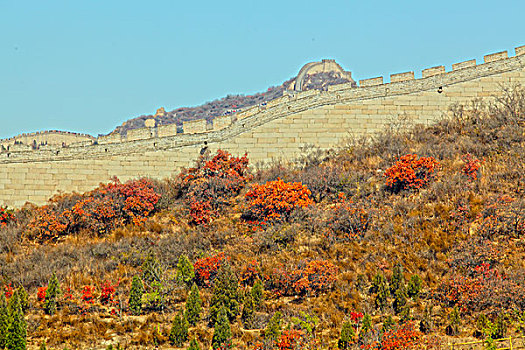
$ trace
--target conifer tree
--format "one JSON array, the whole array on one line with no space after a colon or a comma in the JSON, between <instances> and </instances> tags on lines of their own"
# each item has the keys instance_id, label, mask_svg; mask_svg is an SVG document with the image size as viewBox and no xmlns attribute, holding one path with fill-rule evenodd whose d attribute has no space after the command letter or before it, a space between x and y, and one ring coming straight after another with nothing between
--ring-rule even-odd
<instances>
[{"instance_id":1,"label":"conifer tree","mask_svg":"<svg viewBox=\"0 0 525 350\"><path fill-rule=\"evenodd\" d=\"M212 340L212 349L231 349L232 345L232 335L230 323L227 314L227 309L223 306L219 311L217 316L217 320L214 327L214 332Z\"/></svg>"},{"instance_id":2,"label":"conifer tree","mask_svg":"<svg viewBox=\"0 0 525 350\"><path fill-rule=\"evenodd\" d=\"M6 344L7 333L9 325L9 321L8 308L7 301L4 293L0 292L0 349L4 349Z\"/></svg>"},{"instance_id":3,"label":"conifer tree","mask_svg":"<svg viewBox=\"0 0 525 350\"><path fill-rule=\"evenodd\" d=\"M407 288L407 292L408 296L412 298L413 300L417 300L418 297L421 289L422 280L421 279L418 275L412 275L410 280L409 280Z\"/></svg>"},{"instance_id":4,"label":"conifer tree","mask_svg":"<svg viewBox=\"0 0 525 350\"><path fill-rule=\"evenodd\" d=\"M243 324L245 328L249 329L249 328L252 324L254 317L255 310L254 309L255 307L253 299L252 293L247 293L246 297L245 297L242 311L241 318Z\"/></svg>"},{"instance_id":5,"label":"conifer tree","mask_svg":"<svg viewBox=\"0 0 525 350\"><path fill-rule=\"evenodd\" d=\"M210 304L210 320L211 324L215 324L219 312L222 306L224 306L229 320L233 320L240 312L240 308L241 296L238 285L238 280L228 264L223 264L220 269L216 279Z\"/></svg>"},{"instance_id":6,"label":"conifer tree","mask_svg":"<svg viewBox=\"0 0 525 350\"><path fill-rule=\"evenodd\" d=\"M352 325L350 320L348 320L342 325L340 338L338 342L338 348L341 349L349 349L352 343L354 342L355 332Z\"/></svg>"},{"instance_id":7,"label":"conifer tree","mask_svg":"<svg viewBox=\"0 0 525 350\"><path fill-rule=\"evenodd\" d=\"M264 300L264 288L262 282L258 279L257 279L253 286L251 290L252 297L255 309L256 310L260 310L263 302Z\"/></svg>"},{"instance_id":8,"label":"conifer tree","mask_svg":"<svg viewBox=\"0 0 525 350\"><path fill-rule=\"evenodd\" d=\"M198 343L194 337L191 341L189 346L187 350L201 350L201 349Z\"/></svg>"},{"instance_id":9,"label":"conifer tree","mask_svg":"<svg viewBox=\"0 0 525 350\"><path fill-rule=\"evenodd\" d=\"M387 307L389 292L388 286L385 279L383 274L377 273L373 280L372 286L370 290L372 293L376 293L374 300L374 305L375 303L376 308L383 310Z\"/></svg>"},{"instance_id":10,"label":"conifer tree","mask_svg":"<svg viewBox=\"0 0 525 350\"><path fill-rule=\"evenodd\" d=\"M404 313L403 312L407 313L407 293L404 284L401 284L395 292L394 297L393 306L392 304L394 311L397 315Z\"/></svg>"},{"instance_id":11,"label":"conifer tree","mask_svg":"<svg viewBox=\"0 0 525 350\"><path fill-rule=\"evenodd\" d=\"M129 302L129 306L130 312L134 315L140 315L142 310L142 298L144 291L144 287L141 279L139 276L135 275L133 278L130 293Z\"/></svg>"},{"instance_id":12,"label":"conifer tree","mask_svg":"<svg viewBox=\"0 0 525 350\"><path fill-rule=\"evenodd\" d=\"M279 337L281 333L281 314L280 312L276 312L272 317L266 327L264 335L266 340L276 342Z\"/></svg>"},{"instance_id":13,"label":"conifer tree","mask_svg":"<svg viewBox=\"0 0 525 350\"><path fill-rule=\"evenodd\" d=\"M366 334L368 331L372 330L372 319L370 315L371 314L365 313L362 320L362 326L360 331L362 334Z\"/></svg>"},{"instance_id":14,"label":"conifer tree","mask_svg":"<svg viewBox=\"0 0 525 350\"><path fill-rule=\"evenodd\" d=\"M187 301L186 300L185 316L187 320L190 325L195 326L200 319L200 315L202 308L202 299L201 299L198 287L195 282L193 283Z\"/></svg>"},{"instance_id":15,"label":"conifer tree","mask_svg":"<svg viewBox=\"0 0 525 350\"><path fill-rule=\"evenodd\" d=\"M395 296L396 291L403 286L404 286L405 282L403 272L403 267L398 263L394 266L393 271L393 273L392 278L390 282L390 290L391 294Z\"/></svg>"},{"instance_id":16,"label":"conifer tree","mask_svg":"<svg viewBox=\"0 0 525 350\"><path fill-rule=\"evenodd\" d=\"M21 307L23 312L25 313L28 309L29 308L28 295L24 287L22 286L20 286L16 291L15 293L18 293Z\"/></svg>"},{"instance_id":17,"label":"conifer tree","mask_svg":"<svg viewBox=\"0 0 525 350\"><path fill-rule=\"evenodd\" d=\"M6 350L26 350L27 334L27 327L23 312L21 307L18 293L16 293L10 298L8 308L9 324L7 332L6 342L5 346Z\"/></svg>"},{"instance_id":18,"label":"conifer tree","mask_svg":"<svg viewBox=\"0 0 525 350\"><path fill-rule=\"evenodd\" d=\"M177 268L176 279L181 282L185 283L188 286L190 286L195 276L193 264L191 264L187 256L183 254L181 254L178 261Z\"/></svg>"},{"instance_id":19,"label":"conifer tree","mask_svg":"<svg viewBox=\"0 0 525 350\"><path fill-rule=\"evenodd\" d=\"M173 321L172 326L169 337L170 344L180 347L188 340L188 323L184 316L180 313L176 315Z\"/></svg>"},{"instance_id":20,"label":"conifer tree","mask_svg":"<svg viewBox=\"0 0 525 350\"><path fill-rule=\"evenodd\" d=\"M58 299L61 293L58 280L56 275L54 272L51 278L48 283L48 287L46 291L45 299L44 304L44 310L47 314L52 315L56 313L58 305Z\"/></svg>"}]
</instances>

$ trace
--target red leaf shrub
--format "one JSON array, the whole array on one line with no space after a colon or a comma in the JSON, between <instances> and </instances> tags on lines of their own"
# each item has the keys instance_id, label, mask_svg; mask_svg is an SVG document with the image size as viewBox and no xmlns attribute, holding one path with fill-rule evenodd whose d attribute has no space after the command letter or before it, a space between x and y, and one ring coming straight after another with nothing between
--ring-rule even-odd
<instances>
[{"instance_id":1,"label":"red leaf shrub","mask_svg":"<svg viewBox=\"0 0 525 350\"><path fill-rule=\"evenodd\" d=\"M278 295L316 295L331 288L336 279L338 268L328 260L312 260L303 267L298 267L291 271L287 269L283 268L274 269L270 275L265 276L267 290L271 290Z\"/></svg>"},{"instance_id":2,"label":"red leaf shrub","mask_svg":"<svg viewBox=\"0 0 525 350\"><path fill-rule=\"evenodd\" d=\"M469 153L468 153L464 155L463 154L462 159L465 164L462 169L462 174L466 176L468 180L472 182L477 180L479 178L481 165L484 163L480 160L474 156Z\"/></svg>"},{"instance_id":3,"label":"red leaf shrub","mask_svg":"<svg viewBox=\"0 0 525 350\"><path fill-rule=\"evenodd\" d=\"M5 226L10 222L14 220L14 216L13 211L5 207L0 206L0 227L3 226Z\"/></svg>"},{"instance_id":4,"label":"red leaf shrub","mask_svg":"<svg viewBox=\"0 0 525 350\"><path fill-rule=\"evenodd\" d=\"M195 279L197 284L201 286L210 287L213 281L216 277L218 273L219 269L225 261L229 260L229 258L226 258L224 253L222 252L215 255L197 260L194 264Z\"/></svg>"},{"instance_id":5,"label":"red leaf shrub","mask_svg":"<svg viewBox=\"0 0 525 350\"><path fill-rule=\"evenodd\" d=\"M433 178L439 164L433 157L424 157L418 158L418 156L414 154L407 154L399 158L394 165L385 171L384 176L387 177L386 184L387 188L394 193L398 193L402 190L413 189L418 189L424 187Z\"/></svg>"},{"instance_id":6,"label":"red leaf shrub","mask_svg":"<svg viewBox=\"0 0 525 350\"><path fill-rule=\"evenodd\" d=\"M253 184L251 188L246 194L247 206L242 218L253 225L260 227L265 226L274 222L287 220L291 212L298 208L305 208L313 203L308 188L299 182L285 182L279 178L278 180L268 182L261 185L257 184Z\"/></svg>"},{"instance_id":7,"label":"red leaf shrub","mask_svg":"<svg viewBox=\"0 0 525 350\"><path fill-rule=\"evenodd\" d=\"M247 181L251 178L248 172L248 159L246 154L242 157L232 157L230 153L222 150L218 150L216 155L210 160L206 161L204 157L200 158L195 168L191 168L181 174L182 181L181 188L183 195L190 210L191 223L198 225L209 223L220 207L227 203L243 189Z\"/></svg>"},{"instance_id":8,"label":"red leaf shrub","mask_svg":"<svg viewBox=\"0 0 525 350\"><path fill-rule=\"evenodd\" d=\"M101 286L101 291L100 300L102 304L105 304L112 303L116 300L114 300L116 291L116 286L117 288L120 282L120 281L113 285L108 281L105 281Z\"/></svg>"},{"instance_id":9,"label":"red leaf shrub","mask_svg":"<svg viewBox=\"0 0 525 350\"><path fill-rule=\"evenodd\" d=\"M414 322L407 322L398 327L395 328L384 333L381 340L381 350L402 350L417 349L421 348L420 341L422 337L422 333L415 329Z\"/></svg>"},{"instance_id":10,"label":"red leaf shrub","mask_svg":"<svg viewBox=\"0 0 525 350\"><path fill-rule=\"evenodd\" d=\"M14 292L14 288L13 288L11 283L10 283L4 286L4 294L7 299L11 298Z\"/></svg>"},{"instance_id":11,"label":"red leaf shrub","mask_svg":"<svg viewBox=\"0 0 525 350\"><path fill-rule=\"evenodd\" d=\"M87 285L82 288L82 294L81 299L85 302L89 304L93 304L94 302L94 298L93 293L95 289L95 287L93 286L87 286Z\"/></svg>"},{"instance_id":12,"label":"red leaf shrub","mask_svg":"<svg viewBox=\"0 0 525 350\"><path fill-rule=\"evenodd\" d=\"M33 216L28 226L32 236L42 241L47 240L55 240L61 236L86 230L100 234L108 232L119 225L129 223L136 225L142 225L150 214L155 210L155 205L161 197L154 190L153 183L147 179L132 180L121 184L117 178L107 185L102 184L94 190L81 195L75 194L62 195L53 197L50 204L35 209Z\"/></svg>"},{"instance_id":13,"label":"red leaf shrub","mask_svg":"<svg viewBox=\"0 0 525 350\"><path fill-rule=\"evenodd\" d=\"M37 300L40 302L44 302L48 286L43 286L43 287L39 287L37 293Z\"/></svg>"},{"instance_id":14,"label":"red leaf shrub","mask_svg":"<svg viewBox=\"0 0 525 350\"><path fill-rule=\"evenodd\" d=\"M304 335L301 330L290 329L288 330L284 330L276 343L278 350L291 350L298 349L302 348L302 342Z\"/></svg>"},{"instance_id":15,"label":"red leaf shrub","mask_svg":"<svg viewBox=\"0 0 525 350\"><path fill-rule=\"evenodd\" d=\"M260 268L259 263L255 260L251 260L253 261L248 262L242 269L240 276L240 283L243 285L252 285L255 281L256 280L260 278Z\"/></svg>"}]
</instances>

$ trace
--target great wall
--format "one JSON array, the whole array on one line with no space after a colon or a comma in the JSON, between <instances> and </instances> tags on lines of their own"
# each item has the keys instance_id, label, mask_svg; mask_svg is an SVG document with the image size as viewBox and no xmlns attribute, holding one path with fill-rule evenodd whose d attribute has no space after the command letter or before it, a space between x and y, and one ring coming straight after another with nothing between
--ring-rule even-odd
<instances>
[{"instance_id":1,"label":"great wall","mask_svg":"<svg viewBox=\"0 0 525 350\"><path fill-rule=\"evenodd\" d=\"M212 124L203 119L184 123L183 132L179 134L175 124L157 126L154 122L141 129L130 130L125 137L115 133L95 139L88 135L73 136L66 142L62 133L55 131L52 143L37 138L38 133L21 135L26 138L2 140L0 159L0 204L19 208L27 202L42 204L58 192L87 191L116 175L122 181L143 176L158 178L170 177L183 167L191 166L204 146L213 151L222 148L236 155L247 153L252 164L268 162L275 159L292 160L300 154L300 148L306 145L314 145L324 149L336 147L350 136L371 135L398 118L427 125L441 118L453 103L467 103L474 99L495 96L501 93L503 86L525 85L525 45L515 49L515 56L509 57L507 51L486 55L481 65L472 60L454 64L451 71L446 71L443 65L422 70L422 78L416 80L413 72L391 74L389 83L385 83L382 77L361 80L357 87L352 83L328 86L328 91L294 89L264 105L255 106L232 115L215 118Z\"/></svg>"}]
</instances>

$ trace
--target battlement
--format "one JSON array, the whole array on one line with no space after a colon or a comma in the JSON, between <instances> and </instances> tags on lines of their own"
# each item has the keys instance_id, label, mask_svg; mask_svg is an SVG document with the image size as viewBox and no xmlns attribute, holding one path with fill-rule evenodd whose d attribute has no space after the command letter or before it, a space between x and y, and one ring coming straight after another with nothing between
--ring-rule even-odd
<instances>
[{"instance_id":1,"label":"battlement","mask_svg":"<svg viewBox=\"0 0 525 350\"><path fill-rule=\"evenodd\" d=\"M290 160L300 155L300 148L306 145L315 145L323 149L336 147L350 136L366 136L382 130L386 125L398 118L426 125L433 123L447 114L450 105L457 103L467 104L474 99L495 96L501 93L501 86L525 85L525 46L519 46L511 58L506 51L485 56L481 65L475 59L454 64L449 72L442 66L423 69L420 78L415 78L413 71L392 74L388 83L381 77L361 80L358 87L350 83L329 86L328 90L288 91L281 97L216 119L210 122L204 119L184 122L182 126L147 123L147 127L128 131L126 136L116 133L94 139L90 136L66 147L50 144L35 149L25 142L14 144L0 151L0 205L22 205L26 200L41 203L58 191L86 191L116 175L124 181L130 178L144 176L159 178L169 176L182 167L190 166L205 147L211 151L222 148L236 155L248 153L252 164L268 162L273 159ZM58 133L62 136L70 133L53 131L30 134L35 139L34 135Z\"/></svg>"}]
</instances>

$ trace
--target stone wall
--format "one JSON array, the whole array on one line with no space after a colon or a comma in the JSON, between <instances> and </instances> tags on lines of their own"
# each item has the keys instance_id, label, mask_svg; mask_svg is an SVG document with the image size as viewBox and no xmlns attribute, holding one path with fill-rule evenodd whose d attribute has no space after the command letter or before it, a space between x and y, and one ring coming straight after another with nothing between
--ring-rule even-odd
<instances>
[{"instance_id":1,"label":"stone wall","mask_svg":"<svg viewBox=\"0 0 525 350\"><path fill-rule=\"evenodd\" d=\"M208 126L204 120L184 125L184 133L178 135L174 126L160 126L135 132L144 138L132 141L128 139L107 143L108 139L99 138L98 144L64 148L54 147L37 150L25 149L0 153L0 204L12 206L21 206L27 201L42 204L52 195L61 191L87 191L115 176L123 180L144 176L162 178L174 175L183 167L191 166L205 143L212 152L220 148L227 150L236 155L247 153L252 164L268 162L273 159L290 160L298 156L302 146L312 144L325 148L336 147L351 135L370 135L382 129L387 124L399 118L417 123L430 124L442 117L452 103L469 103L472 99L489 97L501 93L501 86L509 86L519 83L525 85L525 47L516 48L516 56L508 58L506 52L486 56L483 64L476 65L474 60L455 64L452 71L446 73L442 67L435 67L424 70L422 79L414 79L413 72L391 75L391 83L384 84L382 77L361 81L359 89L347 84L330 86L329 91L311 91L290 93L266 105L260 105L238 113L232 117L230 125L215 125L213 131L207 131Z\"/></svg>"},{"instance_id":2,"label":"stone wall","mask_svg":"<svg viewBox=\"0 0 525 350\"><path fill-rule=\"evenodd\" d=\"M64 131L53 130L49 131L45 131L32 133L27 133L0 140L0 145L7 149L13 145L21 143L28 146L37 145L37 146L43 143L50 145L60 145L58 146L67 145L65 146L81 143L92 143L95 139L93 136L85 134Z\"/></svg>"}]
</instances>

